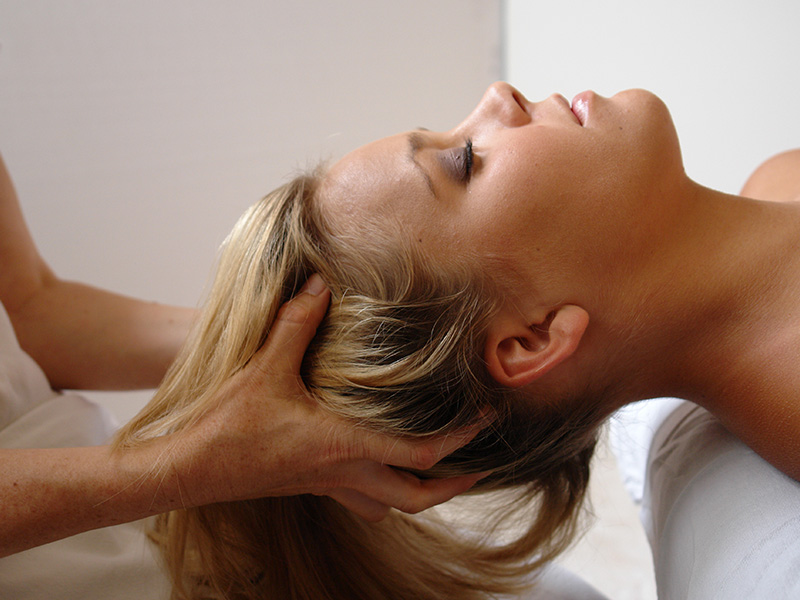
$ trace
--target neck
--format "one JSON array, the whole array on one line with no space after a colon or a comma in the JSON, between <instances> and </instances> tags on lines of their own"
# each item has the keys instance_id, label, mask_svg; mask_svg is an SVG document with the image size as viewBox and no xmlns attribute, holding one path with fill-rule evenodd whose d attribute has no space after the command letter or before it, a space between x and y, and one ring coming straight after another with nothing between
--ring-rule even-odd
<instances>
[{"instance_id":1,"label":"neck","mask_svg":"<svg viewBox=\"0 0 800 600\"><path fill-rule=\"evenodd\" d=\"M613 318L599 324L601 337L612 340L615 332L626 332L620 343L623 359L617 362L630 374L616 373L618 381L626 381L619 392L618 403L659 396L672 395L692 400L718 415L723 421L734 422L754 406L765 403L783 387L796 389L800 381L787 381L787 368L800 350L800 254L796 251L800 237L800 206L759 201L723 194L689 182L682 190L682 198L676 199L676 210L650 248L645 248L613 300L623 307Z\"/></svg>"}]
</instances>

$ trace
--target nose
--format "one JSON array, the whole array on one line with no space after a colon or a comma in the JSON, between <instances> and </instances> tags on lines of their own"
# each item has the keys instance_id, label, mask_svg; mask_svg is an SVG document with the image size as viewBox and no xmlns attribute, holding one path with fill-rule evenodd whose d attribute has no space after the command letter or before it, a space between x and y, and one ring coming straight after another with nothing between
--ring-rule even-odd
<instances>
[{"instance_id":1,"label":"nose","mask_svg":"<svg viewBox=\"0 0 800 600\"><path fill-rule=\"evenodd\" d=\"M487 89L479 103L464 123L481 124L487 122L493 122L505 127L516 127L524 125L532 121L529 112L529 103L521 93L512 86L504 82L496 82Z\"/></svg>"}]
</instances>

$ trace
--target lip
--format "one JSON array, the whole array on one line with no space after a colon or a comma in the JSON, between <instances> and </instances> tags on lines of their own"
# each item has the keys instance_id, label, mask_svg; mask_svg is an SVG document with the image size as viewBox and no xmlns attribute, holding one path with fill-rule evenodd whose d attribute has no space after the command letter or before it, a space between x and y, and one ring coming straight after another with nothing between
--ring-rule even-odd
<instances>
[{"instance_id":1,"label":"lip","mask_svg":"<svg viewBox=\"0 0 800 600\"><path fill-rule=\"evenodd\" d=\"M581 126L586 126L591 117L591 111L592 99L595 95L594 91L587 90L575 96L572 101L571 110L578 120Z\"/></svg>"}]
</instances>

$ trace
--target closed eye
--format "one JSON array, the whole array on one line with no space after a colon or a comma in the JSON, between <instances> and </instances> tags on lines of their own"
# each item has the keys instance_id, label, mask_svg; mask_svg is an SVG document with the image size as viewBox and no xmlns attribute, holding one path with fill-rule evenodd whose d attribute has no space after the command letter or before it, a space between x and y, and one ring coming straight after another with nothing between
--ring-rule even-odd
<instances>
[{"instance_id":1,"label":"closed eye","mask_svg":"<svg viewBox=\"0 0 800 600\"><path fill-rule=\"evenodd\" d=\"M473 173L474 159L474 155L472 141L468 137L461 148L453 148L445 153L443 159L443 163L452 178L457 182L464 185L468 183Z\"/></svg>"},{"instance_id":2,"label":"closed eye","mask_svg":"<svg viewBox=\"0 0 800 600\"><path fill-rule=\"evenodd\" d=\"M463 151L463 172L460 179L461 182L466 184L470 179L472 174L474 158L472 139L468 138L465 143Z\"/></svg>"}]
</instances>

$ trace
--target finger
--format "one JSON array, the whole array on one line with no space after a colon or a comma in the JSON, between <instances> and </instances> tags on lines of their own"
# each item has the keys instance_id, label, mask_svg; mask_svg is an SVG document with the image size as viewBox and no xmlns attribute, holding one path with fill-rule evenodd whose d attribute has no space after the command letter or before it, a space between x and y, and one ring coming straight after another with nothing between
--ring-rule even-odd
<instances>
[{"instance_id":1,"label":"finger","mask_svg":"<svg viewBox=\"0 0 800 600\"><path fill-rule=\"evenodd\" d=\"M367 521L372 522L377 522L386 517L390 509L389 506L372 499L365 495L352 489L342 488L338 488L327 493L327 495L337 501L343 506Z\"/></svg>"},{"instance_id":2,"label":"finger","mask_svg":"<svg viewBox=\"0 0 800 600\"><path fill-rule=\"evenodd\" d=\"M282 306L274 323L265 344L265 353L274 357L278 356L298 369L308 345L315 335L316 331L326 312L330 296L330 291L318 274L313 274L301 289L299 294Z\"/></svg>"},{"instance_id":3,"label":"finger","mask_svg":"<svg viewBox=\"0 0 800 600\"><path fill-rule=\"evenodd\" d=\"M472 441L479 432L486 426L486 422L482 420L470 427L453 433L417 440L406 440L372 433L366 445L368 455L366 458L390 465L421 471L431 468L443 458Z\"/></svg>"},{"instance_id":4,"label":"finger","mask_svg":"<svg viewBox=\"0 0 800 600\"><path fill-rule=\"evenodd\" d=\"M448 501L472 488L481 476L477 474L472 474L449 478L420 480L410 482L412 486L419 486L420 490L408 498L402 498L390 505L402 511L413 514ZM414 477L407 473L400 473L404 478Z\"/></svg>"},{"instance_id":5,"label":"finger","mask_svg":"<svg viewBox=\"0 0 800 600\"><path fill-rule=\"evenodd\" d=\"M473 474L448 478L422 480L411 474L383 465L372 463L361 469L356 479L347 486L374 501L408 513L416 513L447 501L471 488L484 474Z\"/></svg>"}]
</instances>

